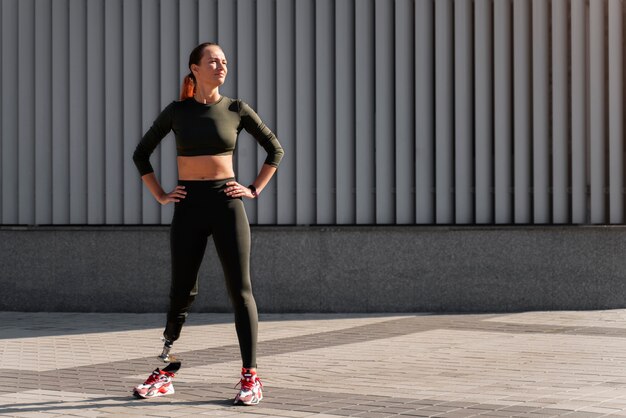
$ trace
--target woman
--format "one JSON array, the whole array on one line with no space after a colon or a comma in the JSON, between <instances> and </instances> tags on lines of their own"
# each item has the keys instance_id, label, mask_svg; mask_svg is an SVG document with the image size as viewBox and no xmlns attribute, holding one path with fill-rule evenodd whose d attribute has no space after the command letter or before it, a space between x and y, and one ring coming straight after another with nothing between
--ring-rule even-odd
<instances>
[{"instance_id":1,"label":"woman","mask_svg":"<svg viewBox=\"0 0 626 418\"><path fill-rule=\"evenodd\" d=\"M209 236L213 238L225 276L229 296L234 310L236 328L242 358L241 389L235 398L235 404L254 405L262 399L262 386L256 372L256 352L258 320L256 304L252 294L249 270L250 244L250 230L242 198L257 199L276 171L283 154L282 148L274 134L265 126L255 112L244 102L223 96L218 92L228 73L226 59L221 47L213 43L202 43L192 51L189 58L190 73L184 79L180 101L173 102L164 109L138 145L133 158L145 185L160 204L176 203L170 233L172 271L169 309L164 333L165 347L163 355L166 359L173 342L178 339L189 310L197 293L197 276ZM238 134L243 129L250 133L267 152L267 157L256 179L247 188L235 180L232 157ZM171 129L175 132L179 184L169 193L164 191L155 176L148 157Z\"/></svg>"}]
</instances>

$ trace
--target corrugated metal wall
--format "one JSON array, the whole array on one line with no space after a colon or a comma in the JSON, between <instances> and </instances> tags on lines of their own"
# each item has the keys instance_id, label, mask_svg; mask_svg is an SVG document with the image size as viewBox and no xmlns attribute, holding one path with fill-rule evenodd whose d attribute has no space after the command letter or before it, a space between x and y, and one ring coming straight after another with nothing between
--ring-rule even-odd
<instances>
[{"instance_id":1,"label":"corrugated metal wall","mask_svg":"<svg viewBox=\"0 0 626 418\"><path fill-rule=\"evenodd\" d=\"M513 224L624 223L624 0L39 0L0 0L1 33L0 168L1 224L169 224L173 207L160 207L143 187L131 159L133 148L163 106L176 99L190 49L203 40L219 41L230 61L230 76L220 92L247 100L278 135L287 153L277 176L258 201L247 203L252 224ZM246 135L241 136L236 156L238 178L243 183L251 182L263 160L263 151ZM154 167L167 188L176 182L175 146L170 136L153 155Z\"/></svg>"}]
</instances>

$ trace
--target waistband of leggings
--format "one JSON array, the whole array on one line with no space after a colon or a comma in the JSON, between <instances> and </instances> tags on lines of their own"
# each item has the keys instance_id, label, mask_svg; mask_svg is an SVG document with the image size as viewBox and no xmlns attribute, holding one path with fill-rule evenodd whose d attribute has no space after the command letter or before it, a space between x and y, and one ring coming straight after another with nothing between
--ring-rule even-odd
<instances>
[{"instance_id":1,"label":"waistband of leggings","mask_svg":"<svg viewBox=\"0 0 626 418\"><path fill-rule=\"evenodd\" d=\"M178 185L183 186L186 188L191 188L214 189L221 189L225 187L226 183L231 181L235 181L234 177L222 179L200 180L178 180Z\"/></svg>"}]
</instances>

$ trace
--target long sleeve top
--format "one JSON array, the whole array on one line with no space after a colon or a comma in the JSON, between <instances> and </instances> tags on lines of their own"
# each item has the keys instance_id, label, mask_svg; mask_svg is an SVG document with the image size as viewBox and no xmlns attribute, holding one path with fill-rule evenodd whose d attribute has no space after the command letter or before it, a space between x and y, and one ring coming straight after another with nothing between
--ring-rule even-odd
<instances>
[{"instance_id":1,"label":"long sleeve top","mask_svg":"<svg viewBox=\"0 0 626 418\"><path fill-rule=\"evenodd\" d=\"M238 135L245 128L267 152L266 164L277 167L282 159L284 152L274 133L264 124L252 108L243 101L222 96L217 102L207 105L198 102L192 98L180 101L175 101L168 105L158 116L151 127L145 134L137 146L133 156L134 162L141 176L154 171L149 159L151 154L165 136L171 131L175 133L177 156L217 155L233 155Z\"/></svg>"}]
</instances>

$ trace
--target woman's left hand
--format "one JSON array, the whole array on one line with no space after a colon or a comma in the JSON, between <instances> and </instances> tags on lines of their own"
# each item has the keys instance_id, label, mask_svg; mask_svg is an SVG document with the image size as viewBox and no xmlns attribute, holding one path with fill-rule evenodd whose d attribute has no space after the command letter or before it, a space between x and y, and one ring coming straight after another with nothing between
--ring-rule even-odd
<instances>
[{"instance_id":1,"label":"woman's left hand","mask_svg":"<svg viewBox=\"0 0 626 418\"><path fill-rule=\"evenodd\" d=\"M235 198L242 197L252 199L256 198L255 197L252 192L249 188L242 185L235 181L231 181L226 183L227 188L224 191L227 196Z\"/></svg>"}]
</instances>

